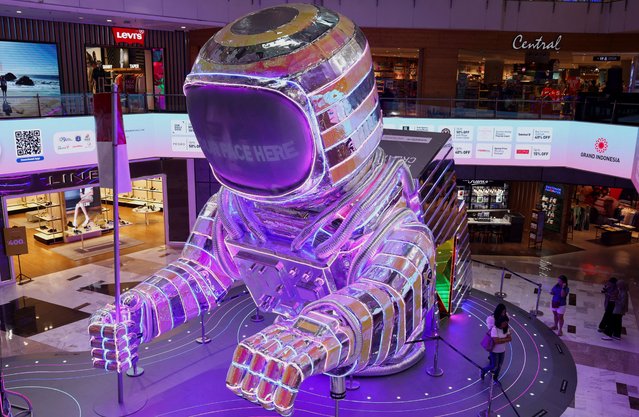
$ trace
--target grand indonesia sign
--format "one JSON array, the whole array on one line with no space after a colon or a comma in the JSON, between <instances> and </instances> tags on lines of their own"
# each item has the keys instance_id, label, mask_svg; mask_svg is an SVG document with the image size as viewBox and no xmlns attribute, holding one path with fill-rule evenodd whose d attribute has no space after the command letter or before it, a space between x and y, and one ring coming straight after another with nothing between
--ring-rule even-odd
<instances>
[{"instance_id":1,"label":"grand indonesia sign","mask_svg":"<svg viewBox=\"0 0 639 417\"><path fill-rule=\"evenodd\" d=\"M560 51L560 44L562 39L562 35L559 35L555 40L549 41L545 41L543 35L540 36L532 41L525 39L523 34L519 34L514 37L512 44L512 48L516 50L535 50L539 51L548 50Z\"/></svg>"}]
</instances>

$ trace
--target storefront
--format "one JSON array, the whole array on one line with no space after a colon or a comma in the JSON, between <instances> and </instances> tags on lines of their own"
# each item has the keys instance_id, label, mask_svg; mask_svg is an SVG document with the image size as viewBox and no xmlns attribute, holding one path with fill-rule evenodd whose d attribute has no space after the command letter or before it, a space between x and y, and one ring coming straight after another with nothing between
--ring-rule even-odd
<instances>
[{"instance_id":1,"label":"storefront","mask_svg":"<svg viewBox=\"0 0 639 417\"><path fill-rule=\"evenodd\" d=\"M124 252L129 248L133 251L184 241L188 235L190 221L188 213L188 189L184 186L190 161L166 159L131 163L132 191L120 195L119 218L114 219L112 189L100 188L98 170L94 167L77 168L0 177L3 184L0 197L2 213L0 224L5 230L24 227L23 239L28 250L20 257L22 270L35 271L35 275L39 275L40 269L52 271L79 265L86 260L100 260L99 255L112 256L113 225L118 220L121 227L121 247ZM0 258L0 272L1 282L9 282L19 274L17 257L8 258L3 252Z\"/></svg>"},{"instance_id":2,"label":"storefront","mask_svg":"<svg viewBox=\"0 0 639 417\"><path fill-rule=\"evenodd\" d=\"M569 106L561 106L561 102L572 101L580 92L599 93L597 92L617 93L630 92L633 61L639 57L639 53L618 52L608 53L569 51L561 47L561 39L556 39L550 49L523 49L519 34L514 41L512 49L499 51L495 50L460 50L458 57L456 99L463 100L500 100L500 110L517 110L515 100L537 100L542 99L554 104L549 106L545 110L559 114L569 112Z\"/></svg>"},{"instance_id":3,"label":"storefront","mask_svg":"<svg viewBox=\"0 0 639 417\"><path fill-rule=\"evenodd\" d=\"M88 92L109 92L113 90L113 85L117 85L120 92L124 95L125 106L131 113L146 110L165 109L164 48L145 48L146 31L141 29L115 28L111 30L114 37L122 47L104 46L87 46L85 50L86 54L87 68Z\"/></svg>"},{"instance_id":4,"label":"storefront","mask_svg":"<svg viewBox=\"0 0 639 417\"><path fill-rule=\"evenodd\" d=\"M606 88L611 91L636 92L639 79L639 51L635 38L626 34L591 34L450 30L363 28L373 50L380 49L411 48L419 51L418 79L425 80L420 84L417 94L419 98L473 99L493 97L496 93L490 89L496 84L508 90L505 96L520 99L540 96L548 81L552 89L561 87L571 93L592 87L592 80L598 89ZM555 94L551 89L547 89L545 94L551 97Z\"/></svg>"},{"instance_id":5,"label":"storefront","mask_svg":"<svg viewBox=\"0 0 639 417\"><path fill-rule=\"evenodd\" d=\"M381 99L412 99L417 98L419 87L419 49L397 48L372 48L371 52L373 60L373 64L377 85L377 90Z\"/></svg>"},{"instance_id":6,"label":"storefront","mask_svg":"<svg viewBox=\"0 0 639 417\"><path fill-rule=\"evenodd\" d=\"M115 83L125 95L123 102L125 112L135 112L147 109L183 111L182 85L187 72L187 43L184 31L162 31L34 20L9 17L0 19L0 33L4 34L0 42L0 52L4 58L0 67L0 73L7 81L7 93L3 100L3 110L0 117L36 117L90 113L91 106L90 93L109 91ZM35 55L39 56L38 60L27 59Z\"/></svg>"}]
</instances>

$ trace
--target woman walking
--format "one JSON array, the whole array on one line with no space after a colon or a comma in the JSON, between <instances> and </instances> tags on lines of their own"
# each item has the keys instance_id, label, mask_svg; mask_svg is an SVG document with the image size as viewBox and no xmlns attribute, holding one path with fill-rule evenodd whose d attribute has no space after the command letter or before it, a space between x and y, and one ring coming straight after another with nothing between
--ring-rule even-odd
<instances>
[{"instance_id":1,"label":"woman walking","mask_svg":"<svg viewBox=\"0 0 639 417\"><path fill-rule=\"evenodd\" d=\"M567 298L569 293L568 280L565 275L560 275L558 278L557 284L551 289L550 294L552 294L551 308L554 316L554 326L550 328L553 330L558 330L557 335L562 337L563 333L564 318L567 302Z\"/></svg>"},{"instance_id":2,"label":"woman walking","mask_svg":"<svg viewBox=\"0 0 639 417\"><path fill-rule=\"evenodd\" d=\"M483 381L487 372L492 372L494 381L497 381L505 358L506 344L512 340L508 324L509 320L507 316L501 316L496 319L495 326L490 330L494 343L494 347L490 354L490 364L486 367L482 368L480 376Z\"/></svg>"}]
</instances>

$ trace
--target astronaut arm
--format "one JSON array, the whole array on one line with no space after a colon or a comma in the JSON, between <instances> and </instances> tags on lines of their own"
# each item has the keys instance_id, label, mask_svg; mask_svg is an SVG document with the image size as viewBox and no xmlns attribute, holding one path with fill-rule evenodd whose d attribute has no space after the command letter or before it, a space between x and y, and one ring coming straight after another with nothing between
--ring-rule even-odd
<instances>
[{"instance_id":1,"label":"astronaut arm","mask_svg":"<svg viewBox=\"0 0 639 417\"><path fill-rule=\"evenodd\" d=\"M427 286L425 281L434 273L434 245L431 232L426 226L407 216L405 210L397 214L388 226L369 241L366 248L355 261L350 276L350 284L338 291L307 306L302 312L300 319L313 313L321 323L321 316L328 320L338 318L341 331L355 336L342 344L343 356L337 366L347 373L360 371L369 366L379 365L402 350L406 342L421 329L424 306L433 304L432 295L432 288ZM326 364L327 372L333 364Z\"/></svg>"},{"instance_id":2,"label":"astronaut arm","mask_svg":"<svg viewBox=\"0 0 639 417\"><path fill-rule=\"evenodd\" d=\"M217 210L216 198L212 197L207 203L199 215L191 234L179 258L154 274L122 296L121 303L122 320L120 324L115 322L115 307L109 304L92 315L89 328L94 366L121 371L137 360L137 346L142 342L146 342L212 309L234 282L221 264L220 258L228 255L222 242L224 230L216 214Z\"/></svg>"},{"instance_id":3,"label":"astronaut arm","mask_svg":"<svg viewBox=\"0 0 639 417\"><path fill-rule=\"evenodd\" d=\"M288 322L281 322L268 327L256 335L242 341L236 350L227 378L227 387L237 394L269 409L273 408L283 415L290 415L301 382L307 377L322 373L344 375L361 370L371 365L378 365L404 348L405 342L421 325L424 284L423 277L434 264L434 253L431 233L423 224L419 224L411 212L411 216L396 216L392 219L409 218L408 222L400 221L392 222L372 239L360 259L354 266L361 265L361 271L353 270L354 278L352 283L334 293L307 305L298 317Z\"/></svg>"}]
</instances>

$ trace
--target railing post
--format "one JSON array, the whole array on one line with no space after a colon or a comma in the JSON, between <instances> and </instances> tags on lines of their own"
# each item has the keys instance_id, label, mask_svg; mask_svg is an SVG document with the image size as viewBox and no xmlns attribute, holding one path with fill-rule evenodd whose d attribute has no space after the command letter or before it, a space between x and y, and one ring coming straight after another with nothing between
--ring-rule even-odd
<instances>
[{"instance_id":1,"label":"railing post","mask_svg":"<svg viewBox=\"0 0 639 417\"><path fill-rule=\"evenodd\" d=\"M540 105L539 108L539 119L542 119L543 111L543 98L539 100Z\"/></svg>"},{"instance_id":2,"label":"railing post","mask_svg":"<svg viewBox=\"0 0 639 417\"><path fill-rule=\"evenodd\" d=\"M610 123L616 123L616 117L615 119L616 111L616 106L617 102L616 99L613 103L612 112L611 116Z\"/></svg>"},{"instance_id":3,"label":"railing post","mask_svg":"<svg viewBox=\"0 0 639 417\"><path fill-rule=\"evenodd\" d=\"M496 382L497 381L491 381L490 383L489 390L489 398L487 404L487 409L485 410L480 411L478 415L480 417L493 417L496 415L495 414L492 410L493 388ZM489 374L492 380L493 372L492 374L492 370Z\"/></svg>"},{"instance_id":4,"label":"railing post","mask_svg":"<svg viewBox=\"0 0 639 417\"><path fill-rule=\"evenodd\" d=\"M438 365L438 356L439 340L439 336L436 336L435 339L436 345L435 343L435 348L433 362L433 366L427 368L427 372L429 376L437 377L442 376L444 372Z\"/></svg>"},{"instance_id":5,"label":"railing post","mask_svg":"<svg viewBox=\"0 0 639 417\"><path fill-rule=\"evenodd\" d=\"M494 295L501 299L506 298L507 294L503 292L503 287L505 276L505 268L502 267L502 271L500 285L500 289L498 293L497 291Z\"/></svg>"}]
</instances>

